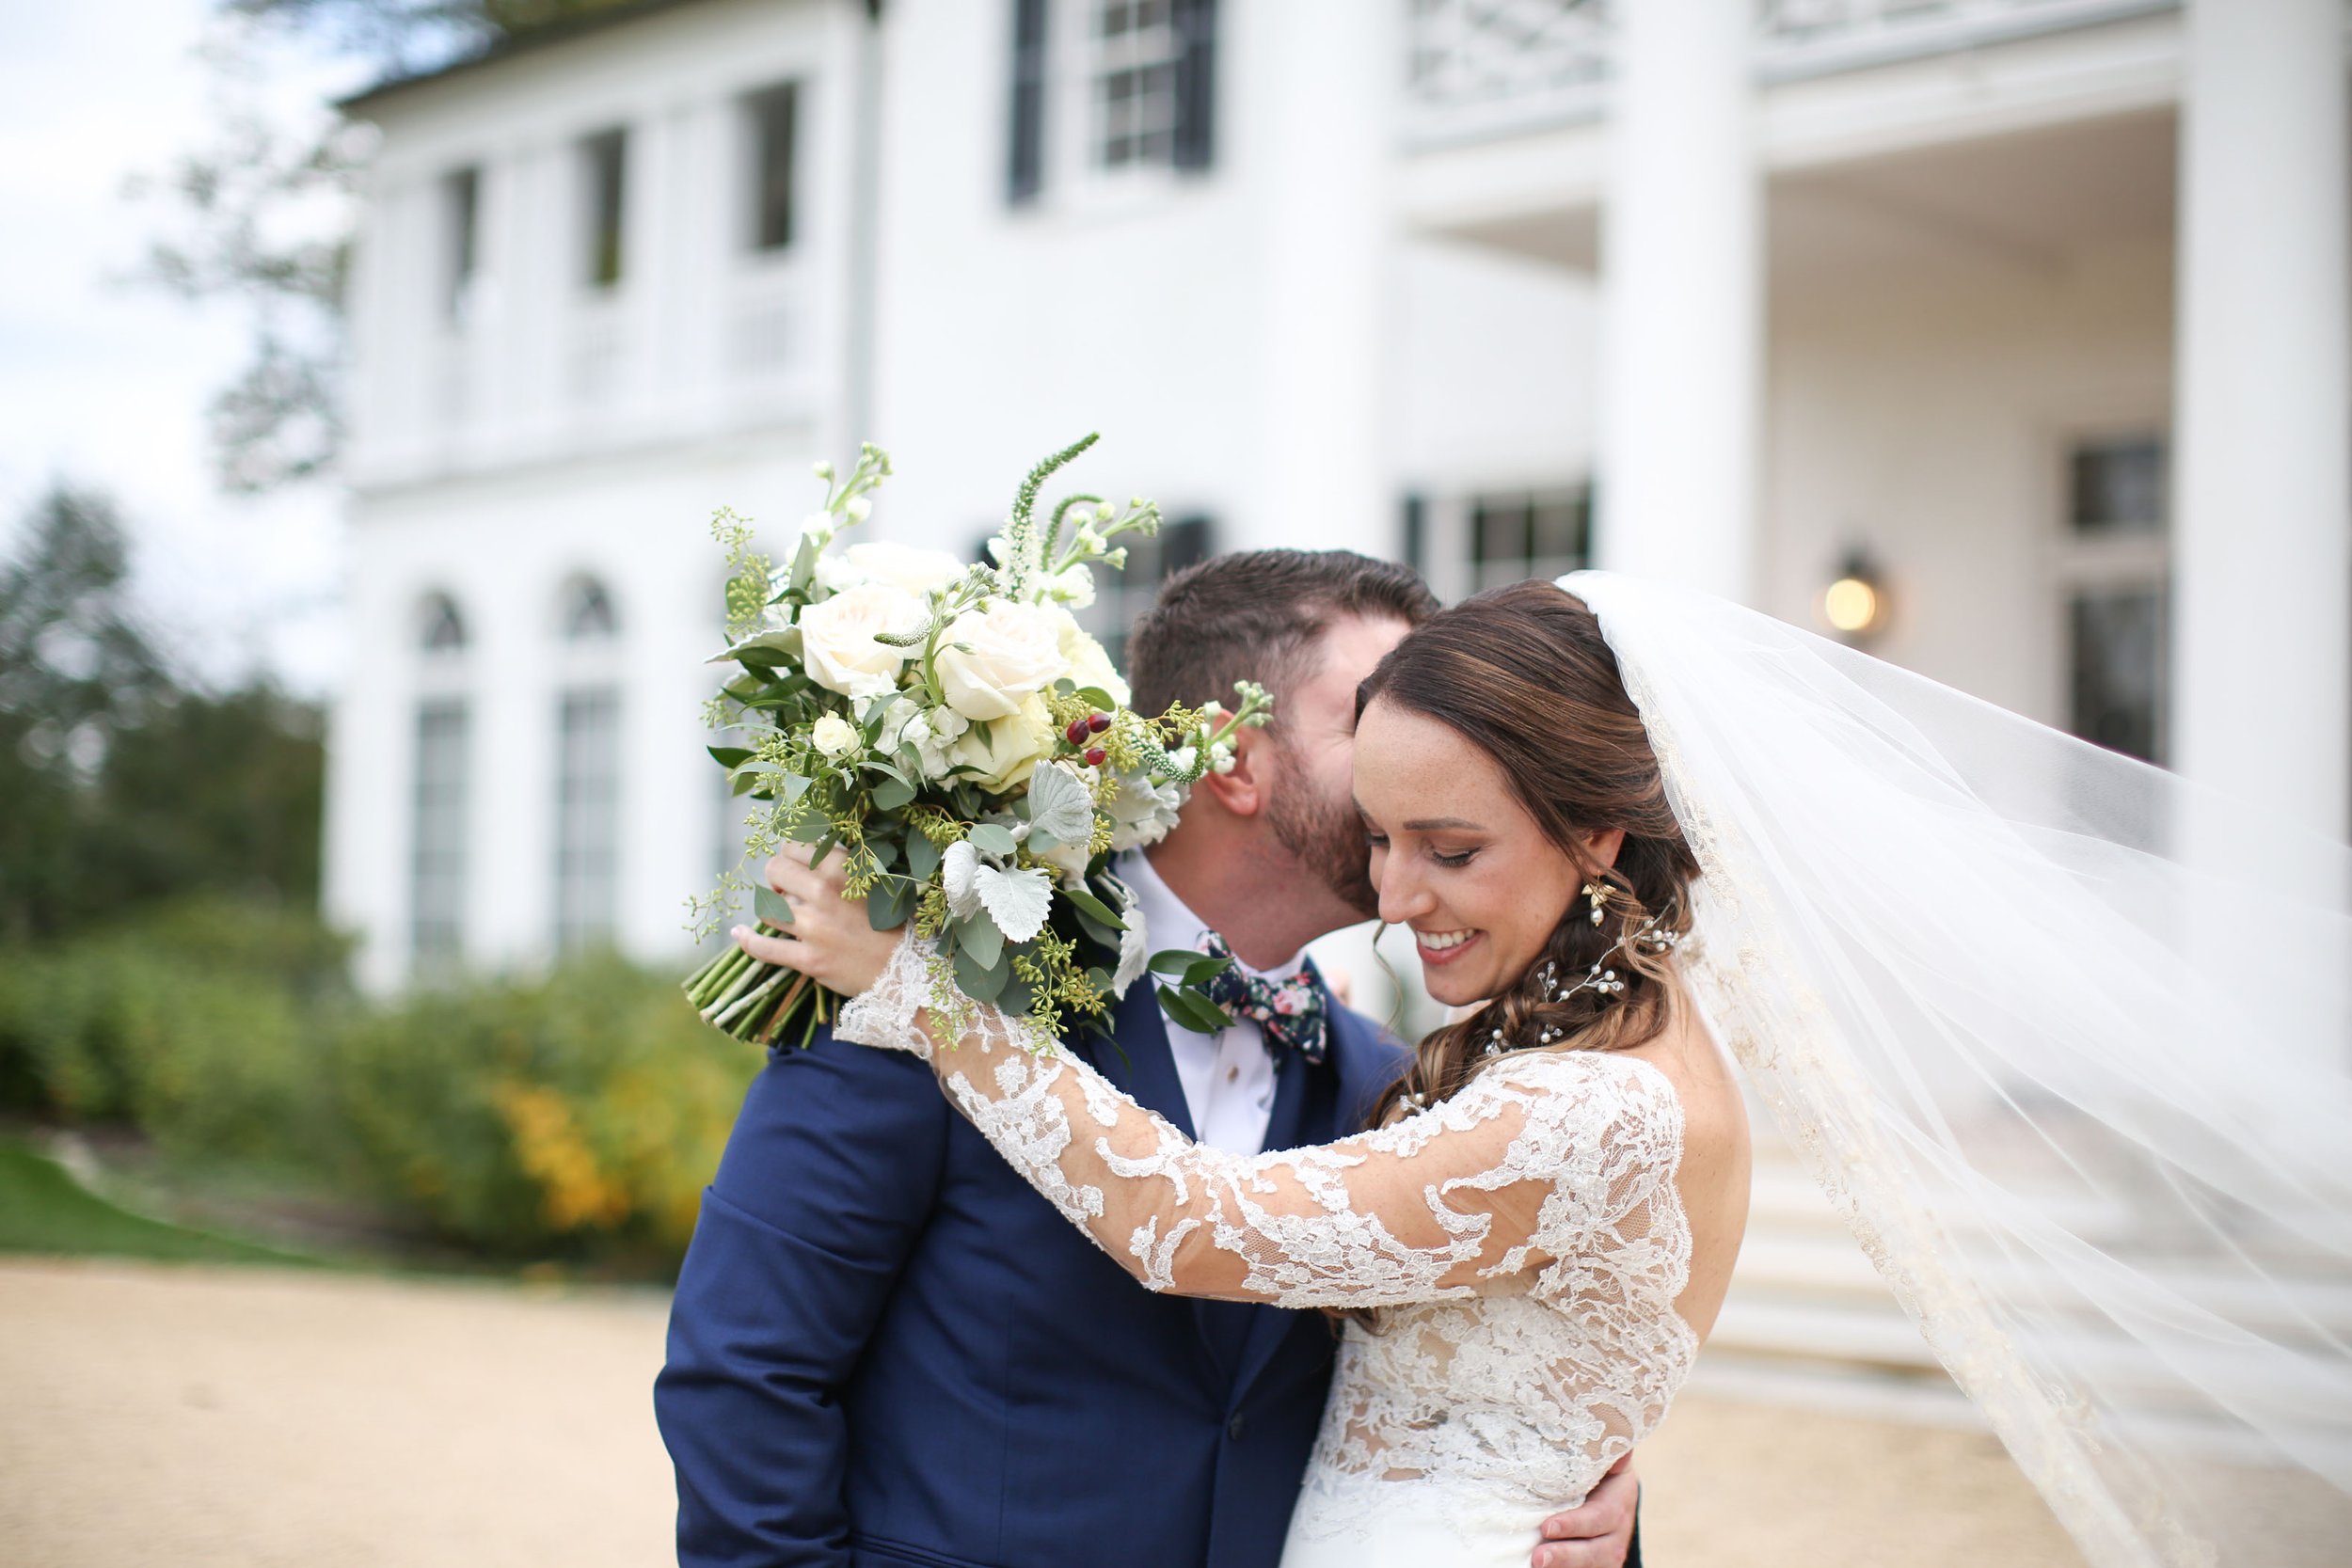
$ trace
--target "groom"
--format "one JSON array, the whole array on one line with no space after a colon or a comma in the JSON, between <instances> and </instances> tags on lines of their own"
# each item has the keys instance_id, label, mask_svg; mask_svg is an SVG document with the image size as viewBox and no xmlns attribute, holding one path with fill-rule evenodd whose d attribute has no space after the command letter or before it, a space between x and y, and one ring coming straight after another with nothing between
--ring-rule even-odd
<instances>
[{"instance_id":1,"label":"groom","mask_svg":"<svg viewBox=\"0 0 2352 1568\"><path fill-rule=\"evenodd\" d=\"M1321 1415L1336 1332L1323 1314L1157 1295L1141 1290L1018 1177L946 1102L916 1057L836 1042L821 1030L810 1050L777 1050L749 1090L679 1276L655 1410L678 1476L680 1562L690 1568L818 1564L897 1568L1275 1568ZM1118 863L1142 902L1154 949L1221 938L1251 988L1229 1030L1199 1036L1164 1019L1149 985L1133 986L1115 1010L1114 1036L1072 1041L1109 1080L1201 1141L1240 1153L1329 1141L1354 1132L1406 1057L1372 1022L1336 1005L1299 952L1310 940L1370 917L1375 903L1349 780L1355 688L1381 656L1437 606L1408 569L1349 553L1278 550L1219 557L1169 579L1128 650L1137 711L1229 694L1236 678L1259 678L1277 699L1272 725L1245 733L1232 771L1203 777L1176 829L1156 847ZM1628 1558L1636 1487L1629 1470L1609 1478L1580 1509L1549 1521L1535 1568L1614 1568ZM1269 1030L1248 1016L1278 1017L1266 1002L1288 980L1289 1003ZM1294 1026L1301 994L1322 1026Z\"/></svg>"}]
</instances>

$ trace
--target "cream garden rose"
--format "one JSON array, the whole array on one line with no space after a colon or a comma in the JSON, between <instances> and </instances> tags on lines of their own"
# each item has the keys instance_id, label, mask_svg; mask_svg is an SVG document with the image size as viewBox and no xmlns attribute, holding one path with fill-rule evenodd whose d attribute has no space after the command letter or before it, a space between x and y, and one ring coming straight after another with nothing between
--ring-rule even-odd
<instances>
[{"instance_id":1,"label":"cream garden rose","mask_svg":"<svg viewBox=\"0 0 2352 1568\"><path fill-rule=\"evenodd\" d=\"M879 633L903 634L919 628L926 613L921 600L892 585L870 584L847 590L802 610L799 618L806 673L818 685L856 700L892 692L911 650L875 641Z\"/></svg>"},{"instance_id":2,"label":"cream garden rose","mask_svg":"<svg viewBox=\"0 0 2352 1568\"><path fill-rule=\"evenodd\" d=\"M1022 710L1024 702L1067 673L1070 663L1063 650L1060 622L1068 616L1049 607L997 600L956 618L942 636L934 666L946 705L975 721L1003 719Z\"/></svg>"},{"instance_id":3,"label":"cream garden rose","mask_svg":"<svg viewBox=\"0 0 2352 1568\"><path fill-rule=\"evenodd\" d=\"M969 775L986 793L1002 793L1026 782L1040 760L1053 749L1056 727L1041 697L1032 692L1011 714L993 721L973 722L946 750L950 764L981 768L979 776Z\"/></svg>"},{"instance_id":4,"label":"cream garden rose","mask_svg":"<svg viewBox=\"0 0 2352 1568\"><path fill-rule=\"evenodd\" d=\"M1106 692L1117 705L1123 707L1131 704L1131 690L1099 642L1084 630L1069 610L1056 606L1050 612L1057 618L1059 648L1068 667L1065 673L1080 687L1095 687Z\"/></svg>"}]
</instances>

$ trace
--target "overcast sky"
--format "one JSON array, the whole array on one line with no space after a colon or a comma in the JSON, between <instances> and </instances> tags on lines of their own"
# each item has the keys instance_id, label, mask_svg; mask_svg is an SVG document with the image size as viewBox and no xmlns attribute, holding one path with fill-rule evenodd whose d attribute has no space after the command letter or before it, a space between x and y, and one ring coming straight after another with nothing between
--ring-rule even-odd
<instances>
[{"instance_id":1,"label":"overcast sky","mask_svg":"<svg viewBox=\"0 0 2352 1568\"><path fill-rule=\"evenodd\" d=\"M0 550L13 544L26 510L56 478L115 496L136 539L135 579L151 621L190 668L217 680L269 667L296 689L317 694L331 686L340 664L338 492L325 483L255 502L226 498L213 483L203 419L209 397L241 364L247 341L245 321L232 308L202 309L115 281L135 265L163 221L161 211L124 197L132 174L160 170L201 135L210 75L195 53L212 7L204 0L0 0ZM355 69L288 61L276 88L291 104L313 101L355 78Z\"/></svg>"}]
</instances>

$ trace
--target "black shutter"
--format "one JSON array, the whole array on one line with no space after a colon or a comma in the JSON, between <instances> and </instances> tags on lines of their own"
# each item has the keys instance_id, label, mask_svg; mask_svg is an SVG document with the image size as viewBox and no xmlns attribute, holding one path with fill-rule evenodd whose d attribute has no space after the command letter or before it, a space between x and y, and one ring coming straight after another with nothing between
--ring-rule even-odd
<instances>
[{"instance_id":1,"label":"black shutter","mask_svg":"<svg viewBox=\"0 0 2352 1568\"><path fill-rule=\"evenodd\" d=\"M1013 0L1014 25L1007 195L1009 202L1018 205L1035 199L1041 188L1043 166L1043 128L1046 75L1046 22L1049 0Z\"/></svg>"},{"instance_id":2,"label":"black shutter","mask_svg":"<svg viewBox=\"0 0 2352 1568\"><path fill-rule=\"evenodd\" d=\"M1216 0L1172 0L1172 21L1181 45L1176 66L1176 116L1173 162L1180 168L1201 170L1213 166L1216 93Z\"/></svg>"}]
</instances>

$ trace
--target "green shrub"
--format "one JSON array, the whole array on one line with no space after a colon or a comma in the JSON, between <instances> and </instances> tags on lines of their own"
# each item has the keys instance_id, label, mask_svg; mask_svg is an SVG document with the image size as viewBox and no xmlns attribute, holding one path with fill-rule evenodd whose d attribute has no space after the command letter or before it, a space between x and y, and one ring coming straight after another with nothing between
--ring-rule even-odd
<instances>
[{"instance_id":1,"label":"green shrub","mask_svg":"<svg viewBox=\"0 0 2352 1568\"><path fill-rule=\"evenodd\" d=\"M602 1255L662 1267L675 1262L691 1232L701 1188L713 1168L758 1053L700 1023L668 974L650 974L612 958L577 964L546 981L492 983L412 996L400 1006L359 1020L340 1036L338 1089L356 1144L388 1195L418 1208L443 1234L478 1249L511 1256Z\"/></svg>"},{"instance_id":2,"label":"green shrub","mask_svg":"<svg viewBox=\"0 0 2352 1568\"><path fill-rule=\"evenodd\" d=\"M244 1157L297 1154L333 1111L326 1101L326 1020L345 992L342 975L345 943L304 916L219 900L167 907L144 919L47 948L13 950L0 967L0 1079L14 1107L69 1122L132 1121L172 1153Z\"/></svg>"},{"instance_id":3,"label":"green shrub","mask_svg":"<svg viewBox=\"0 0 2352 1568\"><path fill-rule=\"evenodd\" d=\"M574 1258L661 1271L679 1258L758 1052L700 1023L670 976L600 958L540 981L481 981L369 1005L347 989L342 941L303 917L215 902L180 906L50 948L0 950L0 1104L66 1122L133 1122L171 1156L260 1164L312 1175L331 1189L365 1188L461 1247L505 1259Z\"/></svg>"}]
</instances>

